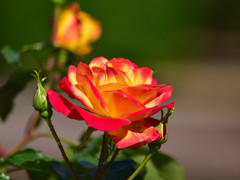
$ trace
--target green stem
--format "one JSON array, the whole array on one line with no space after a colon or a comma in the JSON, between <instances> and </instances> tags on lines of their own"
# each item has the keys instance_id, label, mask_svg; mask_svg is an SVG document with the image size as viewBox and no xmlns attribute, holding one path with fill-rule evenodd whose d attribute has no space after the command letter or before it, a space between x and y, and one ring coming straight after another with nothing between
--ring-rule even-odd
<instances>
[{"instance_id":1,"label":"green stem","mask_svg":"<svg viewBox=\"0 0 240 180\"><path fill-rule=\"evenodd\" d=\"M146 164L150 158L151 158L152 154L150 151L146 156L145 158L135 171L128 179L129 180L133 180L142 169Z\"/></svg>"},{"instance_id":2,"label":"green stem","mask_svg":"<svg viewBox=\"0 0 240 180\"><path fill-rule=\"evenodd\" d=\"M31 137L31 140L33 140L37 138L44 137L54 139L54 136L50 134L46 133L42 133L40 134L36 134ZM62 142L71 146L77 146L77 143L74 142L66 138L59 136L59 138Z\"/></svg>"},{"instance_id":3,"label":"green stem","mask_svg":"<svg viewBox=\"0 0 240 180\"><path fill-rule=\"evenodd\" d=\"M107 149L107 145L108 135L105 131L103 135L103 140L101 149L101 153L100 156L97 170L95 176L95 180L99 180L100 175L101 177L101 172L103 165L104 156L105 156Z\"/></svg>"},{"instance_id":4,"label":"green stem","mask_svg":"<svg viewBox=\"0 0 240 180\"><path fill-rule=\"evenodd\" d=\"M57 64L60 69L64 67L67 61L68 56L68 52L64 49L60 49L58 60L58 64Z\"/></svg>"},{"instance_id":5,"label":"green stem","mask_svg":"<svg viewBox=\"0 0 240 180\"><path fill-rule=\"evenodd\" d=\"M56 142L59 148L59 150L60 150L64 160L65 160L68 166L71 173L75 180L78 180L78 178L73 169L67 157L62 145L60 140L50 120L51 119L46 119L46 121L49 127Z\"/></svg>"},{"instance_id":6,"label":"green stem","mask_svg":"<svg viewBox=\"0 0 240 180\"><path fill-rule=\"evenodd\" d=\"M108 171L112 164L116 158L120 150L121 149L116 149L110 161L107 165L104 171L100 177L99 180L102 180Z\"/></svg>"},{"instance_id":7,"label":"green stem","mask_svg":"<svg viewBox=\"0 0 240 180\"><path fill-rule=\"evenodd\" d=\"M95 129L95 128L89 126L86 132L85 133L84 137L80 144L78 145L78 149L82 149L80 148L84 147L85 144L88 138L93 132Z\"/></svg>"}]
</instances>

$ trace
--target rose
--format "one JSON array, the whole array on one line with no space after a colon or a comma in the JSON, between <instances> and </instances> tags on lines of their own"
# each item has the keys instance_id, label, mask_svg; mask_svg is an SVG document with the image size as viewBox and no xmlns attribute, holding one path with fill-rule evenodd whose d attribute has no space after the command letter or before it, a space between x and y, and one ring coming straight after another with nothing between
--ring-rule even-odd
<instances>
[{"instance_id":1,"label":"rose","mask_svg":"<svg viewBox=\"0 0 240 180\"><path fill-rule=\"evenodd\" d=\"M81 108L71 103L63 97L50 89L48 93L49 100L56 111L60 112L66 116L73 119L80 120L84 119L87 125L102 131L106 131L111 137L118 148L120 149L128 147L136 148L151 142L159 140L162 136L155 127L160 121L150 117L165 107L170 108L174 107L173 102L166 105L159 106L171 96L172 86L158 85L156 81L152 76L152 70L146 67L138 68L139 67L127 59L119 58L115 58L109 61L105 58L99 57L92 60L89 65L80 62L76 68L74 65L69 66L68 78L65 77L61 79L59 85L70 97L81 101L87 110Z\"/></svg>"},{"instance_id":2,"label":"rose","mask_svg":"<svg viewBox=\"0 0 240 180\"><path fill-rule=\"evenodd\" d=\"M101 33L101 26L99 22L86 12L80 11L79 5L77 3L73 3L68 6L62 9L58 9L56 12L54 19L54 27L53 31L52 40L53 44L58 47L62 47L72 51L77 54L82 55L86 54L90 52L92 48L89 44L95 41L100 37Z\"/></svg>"}]
</instances>

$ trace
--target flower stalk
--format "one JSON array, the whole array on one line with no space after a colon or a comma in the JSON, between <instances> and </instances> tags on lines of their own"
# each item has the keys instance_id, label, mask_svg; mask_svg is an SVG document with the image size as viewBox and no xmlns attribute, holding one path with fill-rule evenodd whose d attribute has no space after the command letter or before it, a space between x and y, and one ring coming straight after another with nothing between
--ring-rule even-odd
<instances>
[{"instance_id":1,"label":"flower stalk","mask_svg":"<svg viewBox=\"0 0 240 180\"><path fill-rule=\"evenodd\" d=\"M49 127L56 142L61 153L63 158L67 164L71 173L75 180L78 180L78 178L74 171L64 150L60 140L53 126L53 124L52 124L50 119L46 119L46 121Z\"/></svg>"},{"instance_id":2,"label":"flower stalk","mask_svg":"<svg viewBox=\"0 0 240 180\"><path fill-rule=\"evenodd\" d=\"M101 172L103 165L104 158L107 151L107 147L108 135L105 131L103 135L103 140L101 149L101 153L100 156L97 170L95 176L95 180L99 180L99 179L101 176Z\"/></svg>"},{"instance_id":3,"label":"flower stalk","mask_svg":"<svg viewBox=\"0 0 240 180\"><path fill-rule=\"evenodd\" d=\"M150 151L146 156L145 158L135 171L128 179L129 180L133 180L137 175L143 168L151 157L152 155L152 154Z\"/></svg>"},{"instance_id":4,"label":"flower stalk","mask_svg":"<svg viewBox=\"0 0 240 180\"><path fill-rule=\"evenodd\" d=\"M66 50L64 49L60 49L60 51L57 64L58 66L58 68L62 69L65 65L67 61L68 54Z\"/></svg>"},{"instance_id":5,"label":"flower stalk","mask_svg":"<svg viewBox=\"0 0 240 180\"><path fill-rule=\"evenodd\" d=\"M130 180L134 179L137 175L142 169L146 164L153 154L157 152L161 147L161 145L165 143L167 141L168 135L168 119L170 115L172 115L175 110L175 108L171 108L173 109L168 109L168 111L164 117L163 116L163 111L161 111L161 119L159 125L156 127L162 135L162 138L158 141L154 141L148 144L149 148L149 152L148 153L145 157L144 159L135 171L128 179L129 180Z\"/></svg>"},{"instance_id":6,"label":"flower stalk","mask_svg":"<svg viewBox=\"0 0 240 180\"><path fill-rule=\"evenodd\" d=\"M60 140L55 130L51 121L52 111L52 107L49 102L48 99L46 91L42 85L42 82L47 78L44 78L40 80L39 75L39 73L35 71L35 75L34 75L37 80L37 82L38 88L34 97L33 103L33 107L38 111L39 111L41 117L45 119L55 140L61 153L63 158L67 164L70 171L75 180L78 180L78 178L73 169L67 157Z\"/></svg>"},{"instance_id":7,"label":"flower stalk","mask_svg":"<svg viewBox=\"0 0 240 180\"><path fill-rule=\"evenodd\" d=\"M82 141L81 142L78 146L78 149L82 149L80 148L84 147L85 143L86 143L88 138L95 130L95 129L89 126L84 136Z\"/></svg>"},{"instance_id":8,"label":"flower stalk","mask_svg":"<svg viewBox=\"0 0 240 180\"><path fill-rule=\"evenodd\" d=\"M116 149L110 161L106 166L106 168L105 168L103 173L101 175L99 179L100 180L102 180L107 173L113 163L117 156L120 150L121 149Z\"/></svg>"},{"instance_id":9,"label":"flower stalk","mask_svg":"<svg viewBox=\"0 0 240 180\"><path fill-rule=\"evenodd\" d=\"M6 152L4 157L7 157L15 153L19 150L21 149L29 143L34 140L38 138L45 137L45 138L49 138L53 139L54 138L52 134L46 133L35 133L37 134L33 134L26 136L28 137L25 137L14 147L7 153ZM70 140L63 137L59 136L60 141L71 146L77 146L77 143L70 141ZM1 150L1 146L0 148Z\"/></svg>"}]
</instances>

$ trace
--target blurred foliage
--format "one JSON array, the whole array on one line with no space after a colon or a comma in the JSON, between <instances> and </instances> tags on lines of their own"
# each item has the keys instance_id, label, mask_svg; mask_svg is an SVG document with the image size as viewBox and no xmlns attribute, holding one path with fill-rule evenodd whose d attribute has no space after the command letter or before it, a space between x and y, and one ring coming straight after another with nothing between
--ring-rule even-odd
<instances>
[{"instance_id":1,"label":"blurred foliage","mask_svg":"<svg viewBox=\"0 0 240 180\"><path fill-rule=\"evenodd\" d=\"M5 121L7 117L7 116L11 111L13 107L13 103L14 99L19 92L23 90L26 85L32 78L31 74L33 71L32 69L26 68L18 68L13 72L4 86L0 87L0 105L1 103L0 110L0 116L3 122L4 121Z\"/></svg>"},{"instance_id":2,"label":"blurred foliage","mask_svg":"<svg viewBox=\"0 0 240 180\"><path fill-rule=\"evenodd\" d=\"M83 59L88 62L94 57L99 56L105 56L106 58L119 57L124 57L132 60L159 59L182 58L215 55L217 54L222 55L235 56L240 54L238 45L240 38L240 26L239 22L240 16L239 10L240 2L233 0L212 0L192 1L188 0L178 1L177 0L165 1L154 0L148 1L139 1L135 0L129 1L125 0L119 1L113 1L107 0L99 1L87 0L89 1L78 0L82 9L90 13L102 22L103 30L103 34L100 40L94 44L94 48L93 53ZM24 44L47 41L51 40L51 20L53 12L53 3L48 0L35 1L27 0L20 1L16 0L2 0L0 3L0 47L7 44L17 50ZM67 0L68 4L73 0Z\"/></svg>"},{"instance_id":3,"label":"blurred foliage","mask_svg":"<svg viewBox=\"0 0 240 180\"><path fill-rule=\"evenodd\" d=\"M7 117L11 111L13 107L15 97L22 91L29 81L33 79L33 76L31 75L35 69L41 69L45 70L46 64L48 58L51 54L55 53L53 48L50 44L44 43L36 43L38 44L26 45L22 47L21 51L17 52L8 46L4 46L1 52L3 56L7 63L11 64L14 71L10 75L8 79L5 84L0 87L0 102L3 106L0 107L0 117L2 121L5 121Z\"/></svg>"},{"instance_id":4,"label":"blurred foliage","mask_svg":"<svg viewBox=\"0 0 240 180\"><path fill-rule=\"evenodd\" d=\"M176 160L169 156L163 153L158 151L159 152L153 153L153 154L146 166L144 174L145 179L149 179L168 180L185 180L185 178L184 171L182 167ZM143 147L136 149L127 148L122 150L120 155L116 158L119 159L126 159L130 158L134 160L136 162L140 164L141 163L148 152L148 148L144 145Z\"/></svg>"},{"instance_id":5,"label":"blurred foliage","mask_svg":"<svg viewBox=\"0 0 240 180\"><path fill-rule=\"evenodd\" d=\"M11 178L5 174L1 173L0 174L0 180L11 180Z\"/></svg>"},{"instance_id":6,"label":"blurred foliage","mask_svg":"<svg viewBox=\"0 0 240 180\"><path fill-rule=\"evenodd\" d=\"M3 47L1 52L3 56L7 62L7 63L12 64L17 64L19 56L19 53L15 51L10 47L9 46L5 46Z\"/></svg>"},{"instance_id":7,"label":"blurred foliage","mask_svg":"<svg viewBox=\"0 0 240 180\"><path fill-rule=\"evenodd\" d=\"M71 174L65 163L56 159L47 156L38 151L31 149L25 149L27 150L20 151L7 158L0 158L0 169L8 166L12 166L18 169L23 169L27 170L29 177L34 180L40 179L63 180L72 180ZM97 168L98 158L100 151L100 145L102 140L101 136L97 138L90 137L84 149L80 149L76 150L77 146L69 146L66 151L68 152L68 157L70 154L70 161L73 167L76 171L80 180L87 180L94 179L95 173ZM169 156L159 152L155 152L145 168L135 178L135 180L151 179L166 180L183 180L185 179L183 170L180 164L175 160ZM148 151L147 146L137 149L126 148L122 150L116 160L112 165L104 179L108 180L112 179L119 180L127 179L135 170L144 158ZM103 168L104 170L105 166L104 164ZM4 176L8 175L1 175Z\"/></svg>"},{"instance_id":8,"label":"blurred foliage","mask_svg":"<svg viewBox=\"0 0 240 180\"><path fill-rule=\"evenodd\" d=\"M30 179L35 180L40 180L44 179L49 180L72 180L71 174L69 170L66 165L62 162L44 155L41 152L30 149L25 149L27 150L20 151L11 156L7 158L0 158L0 168L3 168L7 166L12 166L18 169L26 169ZM137 163L131 160L122 160L120 161L115 161L108 172L104 179L107 180L113 179L118 180L127 179L135 170L133 166ZM95 173L98 165L85 161L81 161L77 158L76 160L71 162L71 163L77 174L80 180L89 180L94 179ZM0 178L4 180L10 178L5 174L0 174ZM139 180L143 180L139 175L134 179ZM95 155L95 153L93 153L88 156Z\"/></svg>"},{"instance_id":9,"label":"blurred foliage","mask_svg":"<svg viewBox=\"0 0 240 180\"><path fill-rule=\"evenodd\" d=\"M47 179L51 179L51 178L55 179L59 179L57 174L51 167L49 163L54 161L58 162L52 158L48 157L37 151L29 149L23 151L21 151L13 155L6 159L0 158L0 167L2 168L9 165L22 169L26 169L31 177L35 174L38 175L34 177L37 179L42 179L40 178Z\"/></svg>"}]
</instances>

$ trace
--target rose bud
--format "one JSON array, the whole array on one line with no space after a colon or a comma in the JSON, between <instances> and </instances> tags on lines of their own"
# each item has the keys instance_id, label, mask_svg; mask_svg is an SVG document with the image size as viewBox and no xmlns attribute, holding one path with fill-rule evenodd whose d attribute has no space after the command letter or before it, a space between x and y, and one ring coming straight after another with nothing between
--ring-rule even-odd
<instances>
[{"instance_id":1,"label":"rose bud","mask_svg":"<svg viewBox=\"0 0 240 180\"><path fill-rule=\"evenodd\" d=\"M35 75L34 75L37 81L37 87L38 87L34 96L33 102L33 106L35 109L35 110L39 111L41 117L45 118L46 119L50 119L52 115L51 105L48 100L47 98L47 94L45 89L43 88L42 83L45 79L44 77L41 81L39 78L39 76L38 72L35 71Z\"/></svg>"}]
</instances>

